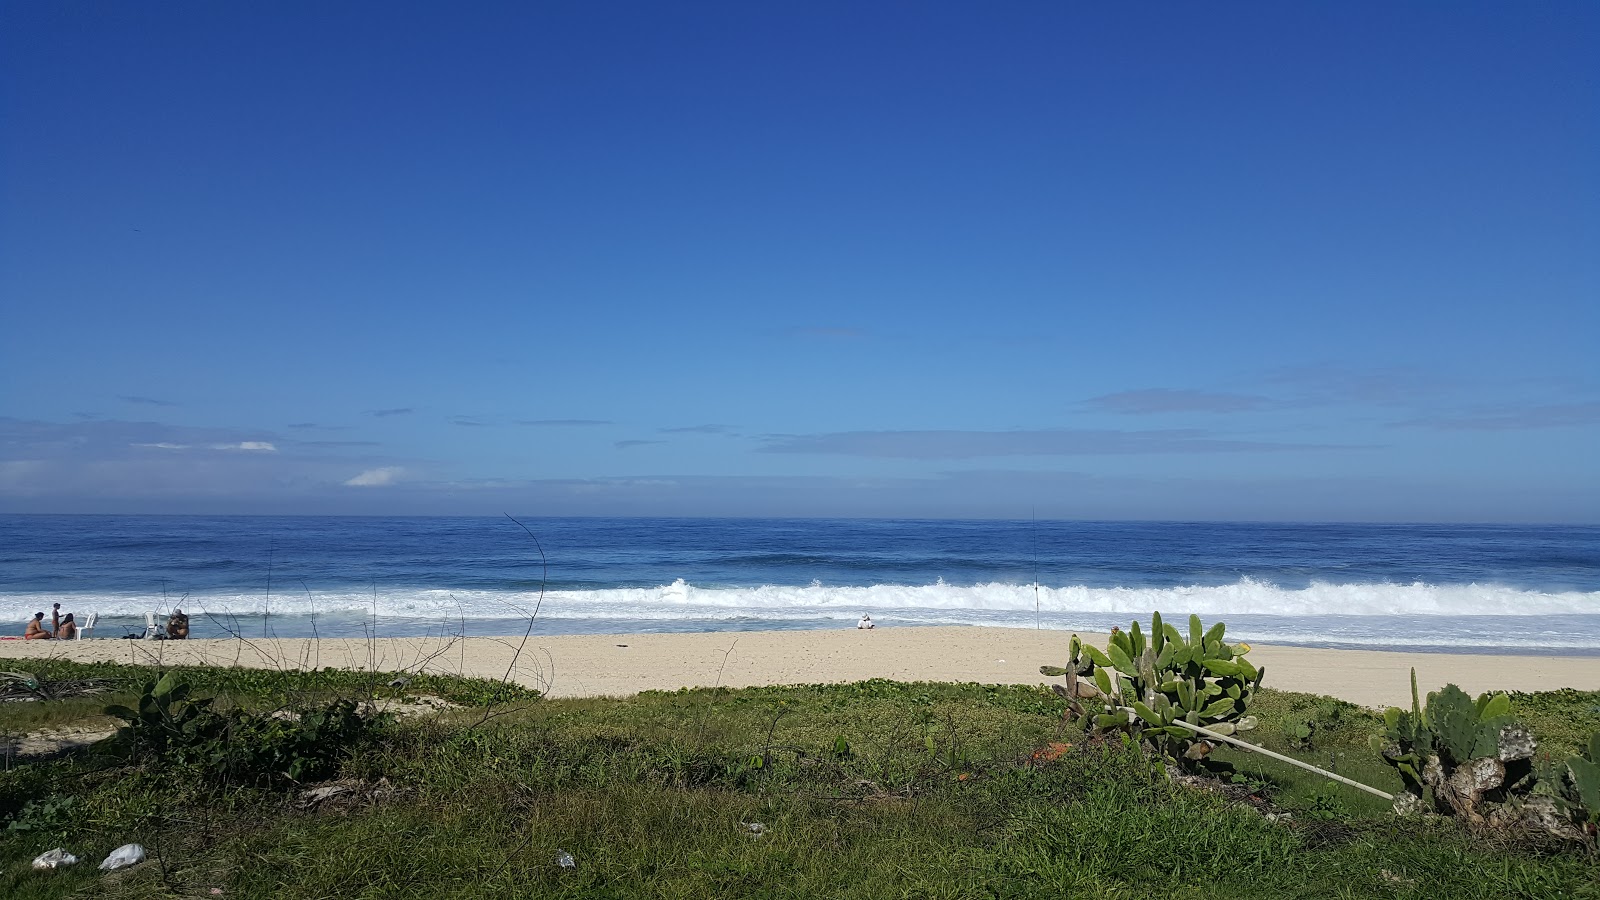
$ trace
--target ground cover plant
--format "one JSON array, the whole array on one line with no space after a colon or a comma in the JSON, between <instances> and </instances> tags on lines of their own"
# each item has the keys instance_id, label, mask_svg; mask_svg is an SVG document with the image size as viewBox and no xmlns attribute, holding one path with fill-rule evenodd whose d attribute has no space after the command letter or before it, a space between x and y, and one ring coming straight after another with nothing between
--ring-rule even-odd
<instances>
[{"instance_id":1,"label":"ground cover plant","mask_svg":"<svg viewBox=\"0 0 1600 900\"><path fill-rule=\"evenodd\" d=\"M1448 819L1396 819L1381 801L1239 752L1233 759L1240 782L1199 789L1169 781L1163 762L1124 734L1086 735L1064 719L1065 701L1045 688L870 681L843 685L649 692L630 699L519 700L388 722L343 749L315 779L209 780L181 763L90 751L17 765L0 775L0 895L24 898L212 896L243 897L1198 897L1247 892L1256 897L1600 897L1600 863L1580 852L1527 838L1484 842ZM1346 705L1320 719L1314 749L1294 752L1282 726L1335 700L1261 689L1250 703L1260 741L1319 764L1371 755L1366 740L1384 726L1377 714ZM182 672L189 703L229 683L234 708L263 712L278 709L289 691L277 673L242 685L231 670ZM336 702L352 673L295 675L292 689L317 703ZM112 848L128 841L144 843L152 859L124 873L104 875L92 867ZM89 863L56 872L34 872L28 860L54 846L66 846ZM1592 697L1529 695L1553 717L1573 715ZM1388 791L1402 788L1395 770L1372 758L1363 774ZM143 670L116 689L142 698L153 673ZM435 685L471 697L487 687ZM87 671L65 667L58 677L84 677Z\"/></svg>"}]
</instances>

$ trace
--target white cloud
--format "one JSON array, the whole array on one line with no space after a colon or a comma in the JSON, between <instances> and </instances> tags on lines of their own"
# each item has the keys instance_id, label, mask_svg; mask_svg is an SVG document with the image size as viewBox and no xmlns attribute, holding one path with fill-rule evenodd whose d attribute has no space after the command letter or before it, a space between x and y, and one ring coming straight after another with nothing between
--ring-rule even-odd
<instances>
[{"instance_id":1,"label":"white cloud","mask_svg":"<svg viewBox=\"0 0 1600 900\"><path fill-rule=\"evenodd\" d=\"M155 442L151 443L134 443L129 445L134 447L176 450L188 449L190 445L168 442Z\"/></svg>"},{"instance_id":2,"label":"white cloud","mask_svg":"<svg viewBox=\"0 0 1600 900\"><path fill-rule=\"evenodd\" d=\"M272 442L256 441L244 441L236 443L213 444L211 448L219 450L234 450L256 452L278 452L276 447Z\"/></svg>"},{"instance_id":3,"label":"white cloud","mask_svg":"<svg viewBox=\"0 0 1600 900\"><path fill-rule=\"evenodd\" d=\"M344 482L344 486L370 487L391 485L404 471L402 467L394 467L381 467L367 470Z\"/></svg>"}]
</instances>

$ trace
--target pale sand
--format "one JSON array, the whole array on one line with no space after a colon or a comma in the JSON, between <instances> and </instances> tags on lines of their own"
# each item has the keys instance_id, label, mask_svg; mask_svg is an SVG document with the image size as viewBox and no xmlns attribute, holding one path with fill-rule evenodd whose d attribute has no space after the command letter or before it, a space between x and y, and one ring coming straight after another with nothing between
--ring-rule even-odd
<instances>
[{"instance_id":1,"label":"pale sand","mask_svg":"<svg viewBox=\"0 0 1600 900\"><path fill-rule=\"evenodd\" d=\"M558 697L626 696L643 690L715 685L734 687L885 679L1020 684L1047 683L1037 667L1064 662L1068 637L1066 632L978 627L879 628L872 631L844 630L718 633L533 636L512 673L515 680ZM1424 693L1452 681L1473 694L1491 690L1600 689L1600 657L1499 656L1338 650L1256 645L1249 658L1267 669L1265 686L1334 696L1366 706L1409 705L1409 669L1414 666ZM502 678L512 663L518 639L491 638L449 639L395 638L379 639L148 642L110 639L69 642L0 641L0 658L58 657L72 660L272 667L323 666L427 671ZM1105 635L1084 635L1104 647Z\"/></svg>"}]
</instances>

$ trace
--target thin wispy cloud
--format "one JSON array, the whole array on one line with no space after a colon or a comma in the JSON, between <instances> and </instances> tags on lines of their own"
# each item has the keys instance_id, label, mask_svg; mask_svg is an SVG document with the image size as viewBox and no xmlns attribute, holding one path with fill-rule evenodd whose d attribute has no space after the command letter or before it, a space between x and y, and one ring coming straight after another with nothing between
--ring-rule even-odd
<instances>
[{"instance_id":1,"label":"thin wispy cloud","mask_svg":"<svg viewBox=\"0 0 1600 900\"><path fill-rule=\"evenodd\" d=\"M612 425L614 422L607 420L577 419L539 419L535 420L518 420L515 424L523 426L548 427L578 427Z\"/></svg>"},{"instance_id":2,"label":"thin wispy cloud","mask_svg":"<svg viewBox=\"0 0 1600 900\"><path fill-rule=\"evenodd\" d=\"M131 404L161 407L176 407L180 405L174 402L160 399L141 396L129 395L118 395L117 399Z\"/></svg>"},{"instance_id":3,"label":"thin wispy cloud","mask_svg":"<svg viewBox=\"0 0 1600 900\"><path fill-rule=\"evenodd\" d=\"M353 440L344 441L338 440L313 440L311 441L293 441L294 446L303 447L338 448L345 447L374 447L381 446L380 442L375 441Z\"/></svg>"},{"instance_id":4,"label":"thin wispy cloud","mask_svg":"<svg viewBox=\"0 0 1600 900\"><path fill-rule=\"evenodd\" d=\"M388 408L368 411L367 415L380 418L413 414L414 408Z\"/></svg>"},{"instance_id":5,"label":"thin wispy cloud","mask_svg":"<svg viewBox=\"0 0 1600 900\"><path fill-rule=\"evenodd\" d=\"M274 443L263 441L246 441L208 444L199 446L183 443L160 441L158 442L130 442L128 446L136 448L181 451L196 449L206 449L220 451L232 451L275 453L279 451Z\"/></svg>"},{"instance_id":6,"label":"thin wispy cloud","mask_svg":"<svg viewBox=\"0 0 1600 900\"><path fill-rule=\"evenodd\" d=\"M1095 411L1134 415L1144 415L1168 413L1229 413L1259 410L1271 405L1271 399L1258 395L1192 390L1153 388L1107 394L1084 401L1084 406Z\"/></svg>"},{"instance_id":7,"label":"thin wispy cloud","mask_svg":"<svg viewBox=\"0 0 1600 900\"><path fill-rule=\"evenodd\" d=\"M30 498L76 510L122 509L124 504L164 503L221 511L241 511L258 504L314 502L318 497L331 500L346 481L379 468L399 466L392 458L354 457L349 449L322 450L310 442L284 441L265 431L109 420L88 422L41 422L0 417L0 509ZM378 474L366 480L396 479L397 473Z\"/></svg>"},{"instance_id":8,"label":"thin wispy cloud","mask_svg":"<svg viewBox=\"0 0 1600 900\"><path fill-rule=\"evenodd\" d=\"M1508 431L1564 427L1600 425L1600 402L1589 402L1530 406L1521 408L1500 408L1463 413L1426 416L1390 423L1391 427L1404 428L1423 428L1446 431Z\"/></svg>"},{"instance_id":9,"label":"thin wispy cloud","mask_svg":"<svg viewBox=\"0 0 1600 900\"><path fill-rule=\"evenodd\" d=\"M642 446L667 443L666 441L658 440L650 440L633 439L614 442L614 447L618 449L628 449Z\"/></svg>"},{"instance_id":10,"label":"thin wispy cloud","mask_svg":"<svg viewBox=\"0 0 1600 900\"><path fill-rule=\"evenodd\" d=\"M404 468L397 466L385 466L366 470L343 482L344 486L351 487L379 487L393 485L404 473Z\"/></svg>"},{"instance_id":11,"label":"thin wispy cloud","mask_svg":"<svg viewBox=\"0 0 1600 900\"><path fill-rule=\"evenodd\" d=\"M275 447L276 436L262 430L167 425L155 422L134 422L115 420L93 420L61 423L0 417L0 458L43 457L62 459L100 458L125 453L130 449L260 449L267 446Z\"/></svg>"},{"instance_id":12,"label":"thin wispy cloud","mask_svg":"<svg viewBox=\"0 0 1600 900\"><path fill-rule=\"evenodd\" d=\"M1304 451L1308 450L1357 449L1354 445L1320 445L1238 440L1214 437L1208 432L1194 429L1143 431L1060 429L1056 430L978 431L863 431L802 435L774 435L756 452L771 453L824 454L877 458L922 459L927 460L1022 456L1061 456Z\"/></svg>"},{"instance_id":13,"label":"thin wispy cloud","mask_svg":"<svg viewBox=\"0 0 1600 900\"><path fill-rule=\"evenodd\" d=\"M728 432L728 426L716 424L705 424L701 425L660 428L659 433L676 434L724 434Z\"/></svg>"},{"instance_id":14,"label":"thin wispy cloud","mask_svg":"<svg viewBox=\"0 0 1600 900\"><path fill-rule=\"evenodd\" d=\"M450 420L451 424L466 427L487 427L488 423L484 422L480 418L471 416L453 416Z\"/></svg>"}]
</instances>

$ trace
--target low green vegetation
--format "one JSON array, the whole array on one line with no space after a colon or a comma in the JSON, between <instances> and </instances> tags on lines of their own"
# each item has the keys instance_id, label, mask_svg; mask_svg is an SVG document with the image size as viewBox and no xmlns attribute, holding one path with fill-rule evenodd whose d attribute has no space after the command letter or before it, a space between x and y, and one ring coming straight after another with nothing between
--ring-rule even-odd
<instances>
[{"instance_id":1,"label":"low green vegetation","mask_svg":"<svg viewBox=\"0 0 1600 900\"><path fill-rule=\"evenodd\" d=\"M150 671L55 663L41 682L107 678L93 715L130 733L68 756L11 763L0 782L0 893L7 898L223 896L234 898L325 897L841 898L1280 897L1600 897L1600 862L1580 849L1522 834L1484 840L1449 818L1396 818L1381 801L1305 772L1219 746L1235 769L1231 779L1193 787L1166 778L1169 767L1126 732L1086 733L1066 719L1067 701L1046 688L872 681L843 685L649 692L627 699L549 700L501 695L493 684L417 678L396 687L369 673L288 673L193 669L156 681ZM1398 793L1402 779L1365 746L1385 725L1373 712L1324 698L1260 689L1249 702L1259 742ZM272 721L283 734L320 735L316 741L254 737L252 746L278 742L288 755L220 765L196 746L218 751L205 716ZM373 714L365 699L452 696L461 707L410 719ZM1511 699L1544 705L1543 717L1572 716L1600 696L1554 692ZM110 850L129 841L144 844L150 860L122 873L94 869ZM0 733L35 720L11 708L63 703L83 712L82 697L0 705ZM33 871L30 859L60 845L85 861L66 870ZM1311 747L1296 749L1284 726L1298 720L1317 722Z\"/></svg>"}]
</instances>

